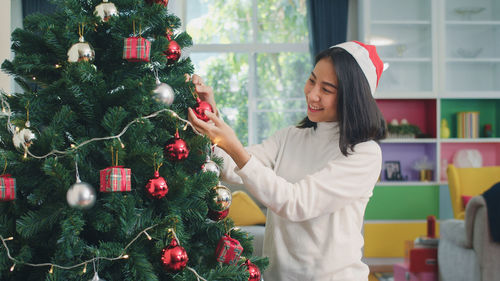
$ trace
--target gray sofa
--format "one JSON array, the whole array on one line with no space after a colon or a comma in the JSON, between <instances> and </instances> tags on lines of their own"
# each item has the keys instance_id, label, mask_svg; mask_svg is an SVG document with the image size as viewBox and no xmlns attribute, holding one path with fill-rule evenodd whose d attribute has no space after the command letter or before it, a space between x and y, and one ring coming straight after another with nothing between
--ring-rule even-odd
<instances>
[{"instance_id":1,"label":"gray sofa","mask_svg":"<svg viewBox=\"0 0 500 281\"><path fill-rule=\"evenodd\" d=\"M465 213L465 220L452 219L441 222L440 227L440 239L438 251L438 262L440 278L441 281L489 281L500 280L500 243L493 242L490 234L486 204L483 196L474 196L467 205Z\"/></svg>"}]
</instances>

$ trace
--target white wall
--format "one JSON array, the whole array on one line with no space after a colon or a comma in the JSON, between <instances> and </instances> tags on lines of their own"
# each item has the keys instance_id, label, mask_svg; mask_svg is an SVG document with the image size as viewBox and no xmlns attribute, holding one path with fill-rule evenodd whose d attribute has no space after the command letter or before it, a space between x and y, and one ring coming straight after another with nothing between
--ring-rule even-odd
<instances>
[{"instance_id":1,"label":"white wall","mask_svg":"<svg viewBox=\"0 0 500 281\"><path fill-rule=\"evenodd\" d=\"M11 21L11 0L6 0L8 1L3 0L2 7L0 10L0 64L6 59L11 57L10 47ZM11 78L6 74L0 71L0 89L10 93L11 90Z\"/></svg>"}]
</instances>

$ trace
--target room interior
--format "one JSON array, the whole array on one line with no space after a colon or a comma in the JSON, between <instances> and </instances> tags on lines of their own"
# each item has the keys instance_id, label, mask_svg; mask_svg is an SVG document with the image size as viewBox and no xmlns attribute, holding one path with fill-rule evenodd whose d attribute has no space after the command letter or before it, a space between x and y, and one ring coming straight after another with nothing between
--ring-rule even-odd
<instances>
[{"instance_id":1,"label":"room interior","mask_svg":"<svg viewBox=\"0 0 500 281\"><path fill-rule=\"evenodd\" d=\"M500 273L496 266L500 261L500 244L491 237L486 200L481 196L500 180L500 75L500 2L495 0L346 0L329 3L343 3L343 40L359 40L376 45L381 58L388 66L379 83L375 99L388 124L389 137L381 142L383 168L365 213L363 259L371 268L370 280L497 280ZM232 185L233 201L229 216L242 228L255 236L254 243L257 253L261 250L265 226L266 208L246 192L243 186ZM2 61L12 56L10 49L10 34L16 27L22 27L23 1L12 0L4 2L0 14L0 56ZM411 271L410 252L417 248L433 249L426 258L433 260L433 266ZM171 1L169 8L183 20L182 30L187 28L189 5L182 1ZM0 72L0 88L9 91L19 90L13 79ZM435 234L438 244L426 245L430 216L435 218ZM215 43L195 46L187 53L194 54L219 50ZM317 46L310 42L302 42L300 48L310 49Z\"/></svg>"}]
</instances>

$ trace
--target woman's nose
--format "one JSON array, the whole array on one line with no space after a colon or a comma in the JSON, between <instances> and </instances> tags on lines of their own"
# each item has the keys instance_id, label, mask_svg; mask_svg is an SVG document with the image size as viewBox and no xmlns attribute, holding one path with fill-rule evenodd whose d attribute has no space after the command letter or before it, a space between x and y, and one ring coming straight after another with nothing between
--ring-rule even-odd
<instances>
[{"instance_id":1,"label":"woman's nose","mask_svg":"<svg viewBox=\"0 0 500 281\"><path fill-rule=\"evenodd\" d=\"M315 86L316 87L313 87L309 93L309 99L313 101L319 101L320 98L319 87Z\"/></svg>"}]
</instances>

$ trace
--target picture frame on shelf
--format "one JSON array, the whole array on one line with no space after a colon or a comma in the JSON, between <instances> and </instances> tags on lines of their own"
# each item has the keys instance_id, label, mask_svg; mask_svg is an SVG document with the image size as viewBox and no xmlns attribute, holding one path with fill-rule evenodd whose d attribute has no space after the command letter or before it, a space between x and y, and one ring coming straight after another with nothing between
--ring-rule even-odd
<instances>
[{"instance_id":1,"label":"picture frame on shelf","mask_svg":"<svg viewBox=\"0 0 500 281\"><path fill-rule=\"evenodd\" d=\"M400 161L385 161L384 163L384 167L385 177L387 181L399 181L403 180L403 178L401 172L401 166Z\"/></svg>"}]
</instances>

